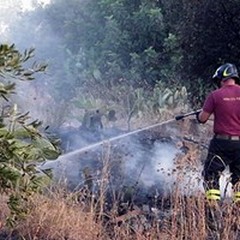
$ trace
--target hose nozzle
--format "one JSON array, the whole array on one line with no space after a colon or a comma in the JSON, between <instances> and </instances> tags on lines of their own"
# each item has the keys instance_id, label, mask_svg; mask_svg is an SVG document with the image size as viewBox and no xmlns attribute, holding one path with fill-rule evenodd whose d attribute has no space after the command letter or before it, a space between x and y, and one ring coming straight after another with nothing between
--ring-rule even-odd
<instances>
[{"instance_id":1,"label":"hose nozzle","mask_svg":"<svg viewBox=\"0 0 240 240\"><path fill-rule=\"evenodd\" d=\"M198 110L188 113L180 115L178 115L175 117L175 121L176 119L177 121L189 116L194 115L196 115L202 111L200 108L199 110Z\"/></svg>"}]
</instances>

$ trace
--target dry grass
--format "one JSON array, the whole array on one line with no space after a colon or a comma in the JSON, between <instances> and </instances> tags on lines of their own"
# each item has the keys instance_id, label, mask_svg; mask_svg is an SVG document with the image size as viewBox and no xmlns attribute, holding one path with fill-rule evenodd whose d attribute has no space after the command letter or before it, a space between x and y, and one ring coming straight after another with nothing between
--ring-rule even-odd
<instances>
[{"instance_id":1,"label":"dry grass","mask_svg":"<svg viewBox=\"0 0 240 240\"><path fill-rule=\"evenodd\" d=\"M18 239L35 240L126 240L213 240L217 239L222 240L236 240L240 239L240 209L238 205L234 204L228 199L223 200L220 204L215 204L207 202L203 192L199 190L192 192L191 177L186 179L186 173L195 178L195 172L199 171L198 167L200 150L195 148L191 145L185 145L189 153L176 160L177 167L171 174L176 174L176 183L171 190L171 194L163 195L156 199L156 206L149 211L140 206L129 207L124 214L120 213L117 209L120 203L117 199L112 204L112 208L106 210L105 205L107 197L107 190L109 175L109 165L110 155L109 148L105 149L102 177L98 196L92 199L91 195L86 196L86 192L67 192L65 188L56 188L46 191L45 194L35 194L29 201L29 212L26 218L21 221L15 228L15 237L17 233L17 238L8 238L14 240ZM1 232L10 232L4 225L8 212L6 203L8 198L1 196L0 201L0 220L2 225ZM7 239L2 237L0 233L0 239Z\"/></svg>"},{"instance_id":2,"label":"dry grass","mask_svg":"<svg viewBox=\"0 0 240 240\"><path fill-rule=\"evenodd\" d=\"M102 229L100 224L95 221L95 214L89 210L88 212L84 211L80 204L76 204L74 200L74 196L70 193L66 195L65 193L60 191L56 192L56 191L50 195L52 196L35 195L30 202L30 211L27 218L19 223L16 229L24 238L29 239L66 239L77 240L81 239L85 240L98 239L101 234Z\"/></svg>"},{"instance_id":3,"label":"dry grass","mask_svg":"<svg viewBox=\"0 0 240 240\"><path fill-rule=\"evenodd\" d=\"M92 203L86 208L87 203L83 204L76 201L76 195L62 191L53 191L49 196L39 195L32 197L29 203L30 210L26 219L22 221L16 226L15 230L22 239L67 240L93 240L97 239L101 240L114 239L118 240L123 239L149 240L162 239L170 239L174 240L179 239L183 240L188 239L209 240L214 239L235 240L239 239L240 213L239 207L231 203L224 202L220 205L214 206L210 205L205 199L203 193L198 193L194 196L183 196L177 187L167 201L171 202L168 208L160 207L158 213L150 218L147 218L148 213L140 211L133 211L129 210L128 214L118 217L110 211L108 220L99 217L99 209ZM7 209L3 200L1 211ZM3 221L3 214L0 215ZM210 217L210 212L214 215Z\"/></svg>"}]
</instances>

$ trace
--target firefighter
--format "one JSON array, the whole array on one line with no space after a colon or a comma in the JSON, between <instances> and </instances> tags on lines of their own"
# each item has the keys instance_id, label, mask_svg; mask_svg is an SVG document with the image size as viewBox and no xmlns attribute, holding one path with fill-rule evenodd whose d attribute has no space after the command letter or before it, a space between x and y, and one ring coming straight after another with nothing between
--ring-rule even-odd
<instances>
[{"instance_id":1,"label":"firefighter","mask_svg":"<svg viewBox=\"0 0 240 240\"><path fill-rule=\"evenodd\" d=\"M102 138L102 132L103 128L102 119L102 114L98 108L90 117L89 120L89 125L88 129L90 133L91 133L94 139L94 141L100 141Z\"/></svg>"},{"instance_id":2,"label":"firefighter","mask_svg":"<svg viewBox=\"0 0 240 240\"><path fill-rule=\"evenodd\" d=\"M226 63L218 68L212 78L215 83L217 84L218 88L209 94L204 102L202 110L197 115L197 120L201 123L205 123L212 114L214 117L213 129L214 135L210 142L207 158L204 164L203 174L207 199L212 200L220 200L221 196L219 183L220 175L228 165L231 175L231 181L233 188L233 198L235 202L240 202L240 190L237 185L238 185L240 177L240 96L239 75L236 66L230 63Z\"/></svg>"}]
</instances>

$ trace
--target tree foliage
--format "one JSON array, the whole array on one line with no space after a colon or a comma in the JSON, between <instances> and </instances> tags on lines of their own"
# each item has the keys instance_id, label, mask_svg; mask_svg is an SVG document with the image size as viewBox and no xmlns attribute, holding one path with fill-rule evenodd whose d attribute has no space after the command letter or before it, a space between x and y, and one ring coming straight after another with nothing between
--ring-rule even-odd
<instances>
[{"instance_id":1,"label":"tree foliage","mask_svg":"<svg viewBox=\"0 0 240 240\"><path fill-rule=\"evenodd\" d=\"M239 2L235 0L225 1L202 0L189 2L184 0L177 1L153 1L137 0L133 1L119 0L91 0L84 3L75 0L65 4L61 1L55 1L49 8L49 19L58 18L53 26L56 30L60 25L64 27L60 31L64 33L66 44L74 55L78 55L80 49L84 56L81 60L85 74L86 82L92 80L108 86L118 83L119 79L125 78L133 85L143 86L155 84L159 81L172 84L181 81L181 85L186 85L194 102L201 102L211 86L209 79L217 67L224 62L232 62L239 65L239 32L240 21L238 13L239 9ZM80 77L79 81L83 83L84 79ZM198 91L199 87L205 90ZM65 14L60 13L65 10Z\"/></svg>"},{"instance_id":2,"label":"tree foliage","mask_svg":"<svg viewBox=\"0 0 240 240\"><path fill-rule=\"evenodd\" d=\"M131 1L121 0L90 0L86 1L76 0L54 0L45 8L39 8L33 13L26 15L21 25L28 30L32 18L37 26L33 27L47 36L46 29L51 30L61 41L57 41L55 46L49 37L42 45L47 46L47 50L42 52L51 54L50 59L53 55L55 60L52 87L52 92L57 100L71 101L76 95L77 90L84 89L84 93L101 89L105 98L104 89L110 89L114 86L125 84L134 88L141 88L153 91L154 86L159 82L176 87L186 86L193 105L201 103L212 86L210 78L217 67L222 63L231 62L238 66L240 62L238 58L239 34L240 19L238 14L239 8L239 2L235 0L225 1L202 0L198 1L175 0L135 0ZM53 50L64 53L65 57L60 59L56 54L54 57Z\"/></svg>"},{"instance_id":3,"label":"tree foliage","mask_svg":"<svg viewBox=\"0 0 240 240\"><path fill-rule=\"evenodd\" d=\"M68 3L61 1L53 1L53 4L49 6L48 11L49 21L51 22L54 29L64 36L65 43L70 52L75 56L75 62L72 62L73 66L79 69L79 85L88 84L89 81L93 81L98 84L108 87L119 83L120 79L126 79L129 84L135 86L153 85L162 78L166 80L168 76L164 75L166 67L170 64L172 54L170 45L170 41L166 44L169 35L165 27L163 19L162 9L157 6L157 1L127 1L123 0L113 1L106 0L96 1L92 0L81 4L77 1L69 1ZM61 24L62 28L58 29Z\"/></svg>"},{"instance_id":4,"label":"tree foliage","mask_svg":"<svg viewBox=\"0 0 240 240\"><path fill-rule=\"evenodd\" d=\"M209 90L212 84L211 77L217 68L222 64L228 62L234 63L238 66L240 65L239 54L239 46L240 18L238 13L240 8L239 1L234 0L226 1L221 0L217 1L210 0L190 1L181 0L177 2L172 0L168 1L163 0L164 8L166 12L166 16L169 21L170 28L175 31L179 41L179 46L182 55L180 71L181 79L186 83L191 94L191 99L195 104L203 101L204 97Z\"/></svg>"},{"instance_id":5,"label":"tree foliage","mask_svg":"<svg viewBox=\"0 0 240 240\"><path fill-rule=\"evenodd\" d=\"M0 187L1 194L4 193L9 196L9 207L11 211L11 223L17 220L27 212L26 204L29 197L35 192L40 190L45 179L44 174L38 174L42 171L38 168L38 163L49 159L57 159L59 152L55 144L48 139L39 129L41 122L37 120L32 121L29 116L29 112L23 113L19 112L17 104L11 101L11 94L15 92L16 81L26 81L33 80L36 73L45 71L47 65L41 64L33 63L31 67L25 67L26 62L33 57L34 49L27 50L21 53L12 45L2 44L0 47L0 90L2 109L0 120ZM47 170L45 173L50 174Z\"/></svg>"}]
</instances>

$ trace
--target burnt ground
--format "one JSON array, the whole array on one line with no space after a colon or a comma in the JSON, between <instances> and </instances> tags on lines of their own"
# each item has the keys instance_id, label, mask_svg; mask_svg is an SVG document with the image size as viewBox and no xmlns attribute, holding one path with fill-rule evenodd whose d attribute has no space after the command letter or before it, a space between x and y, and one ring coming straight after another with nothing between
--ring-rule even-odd
<instances>
[{"instance_id":1,"label":"burnt ground","mask_svg":"<svg viewBox=\"0 0 240 240\"><path fill-rule=\"evenodd\" d=\"M166 212L170 205L170 196L178 181L180 175L184 184L191 181L192 175L196 179L191 183L194 189L181 190L187 194L192 191L202 189L201 176L202 159L205 157L208 143L211 136L209 132L209 125L206 126L200 125L193 119L186 119L180 121L160 126L153 129L141 132L135 135L123 138L113 142L105 142L99 146L85 151L75 150L75 154L66 154L60 157L57 163L53 163L54 174L57 181L63 179L67 184L68 189L77 193L82 193L79 201L85 201L93 196L97 199L101 191L106 192L105 201L105 210L110 212L114 203L118 201L118 216L120 220L129 210L138 212L143 209L148 212L150 217L153 213L154 209L164 209ZM111 137L125 132L115 129L114 134L105 135ZM77 144L82 143L86 144L84 138ZM76 142L74 146L69 146L69 149L76 147ZM112 129L107 129L109 134ZM97 141L90 142L90 144Z\"/></svg>"}]
</instances>

